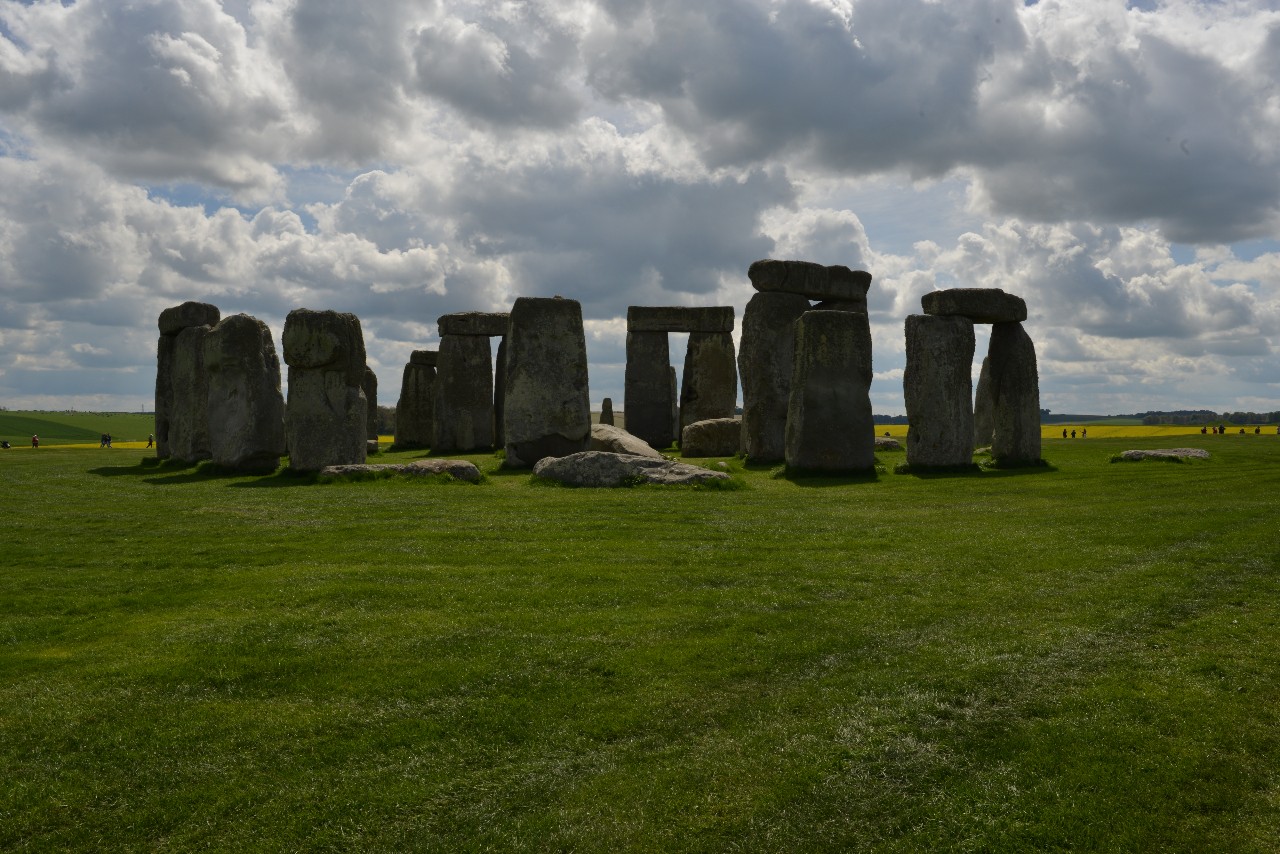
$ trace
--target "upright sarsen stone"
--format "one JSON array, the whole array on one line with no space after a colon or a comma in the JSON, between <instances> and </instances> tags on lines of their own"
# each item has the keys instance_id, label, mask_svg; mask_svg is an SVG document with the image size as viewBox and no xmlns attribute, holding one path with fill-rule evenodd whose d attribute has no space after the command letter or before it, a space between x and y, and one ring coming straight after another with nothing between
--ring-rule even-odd
<instances>
[{"instance_id":1,"label":"upright sarsen stone","mask_svg":"<svg viewBox=\"0 0 1280 854\"><path fill-rule=\"evenodd\" d=\"M171 457L170 433L174 404L173 370L178 336L185 328L202 327L211 328L219 322L220 313L217 307L206 303L188 301L180 305L164 309L158 317L159 337L157 348L157 370L154 412L157 457L163 459ZM189 416L183 415L180 420L185 424L190 422ZM183 445L189 444L183 439Z\"/></svg>"},{"instance_id":2,"label":"upright sarsen stone","mask_svg":"<svg viewBox=\"0 0 1280 854\"><path fill-rule=\"evenodd\" d=\"M627 430L654 448L661 449L669 447L674 441L672 410L676 406L670 376L671 369L668 336L666 332L627 332L624 395L624 408Z\"/></svg>"},{"instance_id":3,"label":"upright sarsen stone","mask_svg":"<svg viewBox=\"0 0 1280 854\"><path fill-rule=\"evenodd\" d=\"M906 320L906 362L903 381L906 409L910 426L907 438L907 464L913 467L954 467L972 464L973 442L972 384L971 371L975 347L974 322L962 316L911 315Z\"/></svg>"},{"instance_id":4,"label":"upright sarsen stone","mask_svg":"<svg viewBox=\"0 0 1280 854\"><path fill-rule=\"evenodd\" d=\"M285 452L284 401L281 389L281 367L270 329L264 322L243 313L222 319L204 338L204 364L209 377L208 408L209 434L213 461L221 467L247 472L268 473L275 470Z\"/></svg>"},{"instance_id":5,"label":"upright sarsen stone","mask_svg":"<svg viewBox=\"0 0 1280 854\"><path fill-rule=\"evenodd\" d=\"M289 367L289 387L285 426L291 468L301 471L318 471L326 466L363 463L367 453L367 401L362 386L365 376L366 356L360 323L355 314L297 309L287 315L282 340L284 358Z\"/></svg>"},{"instance_id":6,"label":"upright sarsen stone","mask_svg":"<svg viewBox=\"0 0 1280 854\"><path fill-rule=\"evenodd\" d=\"M990 365L990 359L989 356L983 358L974 399L974 439L975 447L984 447L991 445L993 432L993 404L991 394Z\"/></svg>"},{"instance_id":7,"label":"upright sarsen stone","mask_svg":"<svg viewBox=\"0 0 1280 854\"><path fill-rule=\"evenodd\" d=\"M362 386L366 399L366 439L376 443L379 437L378 433L377 390L378 384L375 372L366 365L364 371Z\"/></svg>"},{"instance_id":8,"label":"upright sarsen stone","mask_svg":"<svg viewBox=\"0 0 1280 854\"><path fill-rule=\"evenodd\" d=\"M609 397L605 397L602 402L602 409L598 423L609 426L614 426L615 422L615 418L613 410L612 399Z\"/></svg>"},{"instance_id":9,"label":"upright sarsen stone","mask_svg":"<svg viewBox=\"0 0 1280 854\"><path fill-rule=\"evenodd\" d=\"M209 325L182 328L174 340L172 363L169 374L172 389L171 406L168 416L168 450L173 458L187 462L195 462L208 459L212 456L209 433L209 383L204 361L204 340L211 329Z\"/></svg>"},{"instance_id":10,"label":"upright sarsen stone","mask_svg":"<svg viewBox=\"0 0 1280 854\"><path fill-rule=\"evenodd\" d=\"M865 316L847 312L827 311L809 311L795 321L795 352L786 433L786 463L789 468L829 472L851 472L868 470L874 467L874 428L869 393L872 377L871 340Z\"/></svg>"},{"instance_id":11,"label":"upright sarsen stone","mask_svg":"<svg viewBox=\"0 0 1280 854\"><path fill-rule=\"evenodd\" d=\"M810 308L809 299L797 294L771 292L752 295L743 315L741 343L738 362L742 386L743 416L742 420L743 448L749 461L759 463L782 461L785 457L785 430L793 367L795 321Z\"/></svg>"},{"instance_id":12,"label":"upright sarsen stone","mask_svg":"<svg viewBox=\"0 0 1280 854\"><path fill-rule=\"evenodd\" d=\"M510 324L506 339L506 369L503 411L506 457L508 467L531 467L545 457L561 457L587 450L591 436L591 415L588 385L588 363L580 302L571 299L522 297L516 300L510 313Z\"/></svg>"},{"instance_id":13,"label":"upright sarsen stone","mask_svg":"<svg viewBox=\"0 0 1280 854\"><path fill-rule=\"evenodd\" d=\"M429 447L433 438L433 415L437 352L428 350L419 350L412 353L403 373L401 391L396 410L395 441L396 448L417 449Z\"/></svg>"},{"instance_id":14,"label":"upright sarsen stone","mask_svg":"<svg viewBox=\"0 0 1280 854\"><path fill-rule=\"evenodd\" d=\"M989 348L991 397L993 418L991 453L993 461L1001 465L1032 465L1041 463L1041 439L1037 365L1034 344L1020 322L1001 322L993 324Z\"/></svg>"},{"instance_id":15,"label":"upright sarsen stone","mask_svg":"<svg viewBox=\"0 0 1280 854\"><path fill-rule=\"evenodd\" d=\"M447 334L442 336L438 353L432 450L438 452L458 452L492 450L494 441L493 355L489 336Z\"/></svg>"},{"instance_id":16,"label":"upright sarsen stone","mask_svg":"<svg viewBox=\"0 0 1280 854\"><path fill-rule=\"evenodd\" d=\"M680 429L699 421L733 417L737 399L737 373L735 347L732 334L728 332L691 332L689 336L680 391Z\"/></svg>"}]
</instances>

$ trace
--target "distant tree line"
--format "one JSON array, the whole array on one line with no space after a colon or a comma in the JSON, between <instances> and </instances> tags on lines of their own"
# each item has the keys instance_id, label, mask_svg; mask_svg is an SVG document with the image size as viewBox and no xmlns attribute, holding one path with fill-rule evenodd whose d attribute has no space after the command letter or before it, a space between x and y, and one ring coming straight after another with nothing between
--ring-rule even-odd
<instances>
[{"instance_id":1,"label":"distant tree line","mask_svg":"<svg viewBox=\"0 0 1280 854\"><path fill-rule=\"evenodd\" d=\"M1150 411L1126 417L1139 417L1144 425L1197 425L1221 423L1228 423L1238 425L1272 423L1280 421L1280 411L1263 412L1265 413L1243 411L1218 413L1208 410L1176 410L1174 411Z\"/></svg>"}]
</instances>

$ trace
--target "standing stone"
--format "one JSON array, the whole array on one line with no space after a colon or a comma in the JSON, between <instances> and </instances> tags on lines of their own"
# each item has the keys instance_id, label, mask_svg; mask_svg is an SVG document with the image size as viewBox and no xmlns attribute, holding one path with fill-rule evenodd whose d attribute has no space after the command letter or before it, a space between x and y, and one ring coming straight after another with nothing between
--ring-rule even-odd
<instances>
[{"instance_id":1,"label":"standing stone","mask_svg":"<svg viewBox=\"0 0 1280 854\"><path fill-rule=\"evenodd\" d=\"M367 439L376 443L379 437L378 424L377 397L377 377L373 370L366 365L364 371L362 387L366 397L367 407L366 417Z\"/></svg>"},{"instance_id":2,"label":"standing stone","mask_svg":"<svg viewBox=\"0 0 1280 854\"><path fill-rule=\"evenodd\" d=\"M737 401L737 371L735 349L731 332L691 332L689 337L680 392L680 429L698 421L733 417Z\"/></svg>"},{"instance_id":3,"label":"standing stone","mask_svg":"<svg viewBox=\"0 0 1280 854\"><path fill-rule=\"evenodd\" d=\"M998 322L993 325L989 350L993 429L991 455L994 462L1000 465L1033 465L1041 463L1041 439L1037 365L1034 344L1020 322Z\"/></svg>"},{"instance_id":4,"label":"standing stone","mask_svg":"<svg viewBox=\"0 0 1280 854\"><path fill-rule=\"evenodd\" d=\"M296 308L287 315L282 340L284 358L289 367L289 385L285 429L291 468L300 471L318 471L326 466L363 463L367 453L367 401L362 385L367 363L360 321L354 314Z\"/></svg>"},{"instance_id":5,"label":"standing stone","mask_svg":"<svg viewBox=\"0 0 1280 854\"><path fill-rule=\"evenodd\" d=\"M398 449L417 449L429 447L433 438L433 415L437 352L428 350L419 350L412 353L403 373L401 391L396 410L395 444Z\"/></svg>"},{"instance_id":6,"label":"standing stone","mask_svg":"<svg viewBox=\"0 0 1280 854\"><path fill-rule=\"evenodd\" d=\"M442 335L438 353L432 451L437 452L457 452L493 450L494 434L493 358L490 340L486 335Z\"/></svg>"},{"instance_id":7,"label":"standing stone","mask_svg":"<svg viewBox=\"0 0 1280 854\"><path fill-rule=\"evenodd\" d=\"M615 426L615 420L611 398L607 397L602 400L602 408L599 420L600 424L611 426Z\"/></svg>"},{"instance_id":8,"label":"standing stone","mask_svg":"<svg viewBox=\"0 0 1280 854\"><path fill-rule=\"evenodd\" d=\"M591 414L589 394L587 353L580 302L571 299L521 297L516 300L511 310L506 355L506 382L504 408L506 465L510 467L531 467L545 457L560 457L588 450L591 436Z\"/></svg>"},{"instance_id":9,"label":"standing stone","mask_svg":"<svg viewBox=\"0 0 1280 854\"><path fill-rule=\"evenodd\" d=\"M656 449L668 448L675 441L671 414L675 401L669 374L671 369L668 336L666 332L627 332L624 407L628 431Z\"/></svg>"},{"instance_id":10,"label":"standing stone","mask_svg":"<svg viewBox=\"0 0 1280 854\"><path fill-rule=\"evenodd\" d=\"M264 322L243 313L222 319L204 338L204 364L209 377L208 422L213 462L225 468L256 473L271 473L285 454L284 400L281 390L281 367L270 329Z\"/></svg>"},{"instance_id":11,"label":"standing stone","mask_svg":"<svg viewBox=\"0 0 1280 854\"><path fill-rule=\"evenodd\" d=\"M786 447L785 461L789 468L830 472L869 471L874 465L874 428L869 393L872 378L871 339L866 318L849 312L809 311L795 321L795 353L785 439Z\"/></svg>"},{"instance_id":12,"label":"standing stone","mask_svg":"<svg viewBox=\"0 0 1280 854\"><path fill-rule=\"evenodd\" d=\"M742 424L743 448L749 462L763 463L782 461L785 457L785 430L793 367L795 321L810 308L808 299L800 295L775 292L754 294L745 308L738 362L742 385L743 411Z\"/></svg>"},{"instance_id":13,"label":"standing stone","mask_svg":"<svg viewBox=\"0 0 1280 854\"><path fill-rule=\"evenodd\" d=\"M170 373L172 389L172 405L168 419L168 448L172 458L191 463L212 457L208 424L209 384L204 361L204 339L213 327L203 325L184 328L176 336Z\"/></svg>"},{"instance_id":14,"label":"standing stone","mask_svg":"<svg viewBox=\"0 0 1280 854\"><path fill-rule=\"evenodd\" d=\"M172 373L178 335L185 328L202 326L211 328L219 322L220 311L211 304L189 301L162 311L157 319L160 335L157 347L157 372L154 413L157 457L163 459L171 457L170 440L171 419L174 409L174 390Z\"/></svg>"},{"instance_id":15,"label":"standing stone","mask_svg":"<svg viewBox=\"0 0 1280 854\"><path fill-rule=\"evenodd\" d=\"M669 417L671 428L672 444L678 439L681 433L679 395L679 382L676 369L672 364L667 367L670 408Z\"/></svg>"},{"instance_id":16,"label":"standing stone","mask_svg":"<svg viewBox=\"0 0 1280 854\"><path fill-rule=\"evenodd\" d=\"M505 407L507 367L507 338L504 332L504 336L499 338L495 361L494 394L494 448L500 448L505 446Z\"/></svg>"},{"instance_id":17,"label":"standing stone","mask_svg":"<svg viewBox=\"0 0 1280 854\"><path fill-rule=\"evenodd\" d=\"M910 427L907 438L907 464L913 467L950 467L972 465L973 439L972 385L971 370L975 347L974 322L963 316L910 315L906 320L906 364L903 378L905 402Z\"/></svg>"},{"instance_id":18,"label":"standing stone","mask_svg":"<svg viewBox=\"0 0 1280 854\"><path fill-rule=\"evenodd\" d=\"M988 355L983 360L977 385L974 404L974 437L975 447L985 447L991 445L993 432L993 404L991 396L990 373L990 359Z\"/></svg>"}]
</instances>

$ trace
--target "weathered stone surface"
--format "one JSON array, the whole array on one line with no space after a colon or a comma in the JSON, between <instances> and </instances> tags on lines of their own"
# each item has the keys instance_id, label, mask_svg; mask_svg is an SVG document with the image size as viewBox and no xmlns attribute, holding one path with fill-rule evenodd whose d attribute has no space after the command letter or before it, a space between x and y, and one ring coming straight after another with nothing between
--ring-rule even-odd
<instances>
[{"instance_id":1,"label":"weathered stone surface","mask_svg":"<svg viewBox=\"0 0 1280 854\"><path fill-rule=\"evenodd\" d=\"M395 443L397 448L410 449L430 447L433 437L435 381L436 381L435 351L415 351L403 372L401 391L396 410ZM430 353L430 361L415 358L421 353Z\"/></svg>"},{"instance_id":2,"label":"weathered stone surface","mask_svg":"<svg viewBox=\"0 0 1280 854\"><path fill-rule=\"evenodd\" d=\"M876 451L903 451L902 444L897 440L891 437L875 436L874 446Z\"/></svg>"},{"instance_id":3,"label":"weathered stone surface","mask_svg":"<svg viewBox=\"0 0 1280 854\"><path fill-rule=\"evenodd\" d=\"M674 440L672 413L675 402L670 376L671 370L668 337L666 332L628 332L626 346L627 357L625 373L624 406L627 430L655 448L668 448Z\"/></svg>"},{"instance_id":4,"label":"weathered stone surface","mask_svg":"<svg viewBox=\"0 0 1280 854\"><path fill-rule=\"evenodd\" d=\"M680 391L680 432L691 423L712 419L733 417L737 402L737 372L735 348L732 334L726 333L693 332L689 336Z\"/></svg>"},{"instance_id":5,"label":"weathered stone surface","mask_svg":"<svg viewBox=\"0 0 1280 854\"><path fill-rule=\"evenodd\" d=\"M243 313L222 319L204 338L204 362L208 377L208 428L213 462L225 468L242 471L264 473L274 471L285 454L284 400L281 388L281 367L270 329L264 322Z\"/></svg>"},{"instance_id":6,"label":"weathered stone surface","mask_svg":"<svg viewBox=\"0 0 1280 854\"><path fill-rule=\"evenodd\" d=\"M734 327L734 307L630 306L627 313L628 332L677 332L684 333L707 332L732 332Z\"/></svg>"},{"instance_id":7,"label":"weathered stone surface","mask_svg":"<svg viewBox=\"0 0 1280 854\"><path fill-rule=\"evenodd\" d=\"M592 426L589 446L588 450L600 451L662 459L666 459L663 455L637 437L618 427L601 423Z\"/></svg>"},{"instance_id":8,"label":"weathered stone surface","mask_svg":"<svg viewBox=\"0 0 1280 854\"><path fill-rule=\"evenodd\" d=\"M209 397L208 375L204 363L204 339L212 327L202 325L182 329L174 339L173 358L169 374L172 388L171 405L168 415L168 449L172 458L187 462L197 462L211 457L208 417Z\"/></svg>"},{"instance_id":9,"label":"weathered stone surface","mask_svg":"<svg viewBox=\"0 0 1280 854\"><path fill-rule=\"evenodd\" d=\"M513 304L506 354L507 371L504 416L506 443L506 467L529 467L545 457L560 457L588 449L591 433L591 410L588 389L588 363L580 302L571 299L520 297Z\"/></svg>"},{"instance_id":10,"label":"weathered stone surface","mask_svg":"<svg viewBox=\"0 0 1280 854\"><path fill-rule=\"evenodd\" d=\"M161 335L158 340L157 349L157 370L155 388L154 416L157 459L168 459L171 455L169 444L170 413L173 407L173 395L172 374L173 356L176 345L176 336L168 335Z\"/></svg>"},{"instance_id":11,"label":"weathered stone surface","mask_svg":"<svg viewBox=\"0 0 1280 854\"><path fill-rule=\"evenodd\" d=\"M678 462L647 457L596 451L587 451L558 458L545 458L534 467L534 475L575 486L590 487L616 487L634 484L638 480L651 483L668 484L702 483L707 481L729 479L729 474Z\"/></svg>"},{"instance_id":12,"label":"weathered stone surface","mask_svg":"<svg viewBox=\"0 0 1280 854\"><path fill-rule=\"evenodd\" d=\"M437 364L438 355L437 351L431 350L416 350L411 353L409 364L435 368Z\"/></svg>"},{"instance_id":13,"label":"weathered stone surface","mask_svg":"<svg viewBox=\"0 0 1280 854\"><path fill-rule=\"evenodd\" d=\"M185 328L201 326L215 326L221 318L219 308L214 305L192 301L187 301L178 306L164 309L159 315L158 324L161 335L175 336Z\"/></svg>"},{"instance_id":14,"label":"weathered stone surface","mask_svg":"<svg viewBox=\"0 0 1280 854\"><path fill-rule=\"evenodd\" d=\"M1040 463L1041 457L1041 439L1037 365L1034 344L1020 323L994 323L989 348L993 427L991 454L993 461L1001 465L1027 465Z\"/></svg>"},{"instance_id":15,"label":"weathered stone surface","mask_svg":"<svg viewBox=\"0 0 1280 854\"><path fill-rule=\"evenodd\" d=\"M1169 458L1184 459L1188 458L1201 459L1210 459L1210 454L1207 450L1194 448L1174 448L1166 449L1129 450L1123 452L1119 455L1122 460L1129 461L1139 461L1150 458L1162 459Z\"/></svg>"},{"instance_id":16,"label":"weathered stone surface","mask_svg":"<svg viewBox=\"0 0 1280 854\"><path fill-rule=\"evenodd\" d=\"M754 463L778 462L785 458L785 429L794 359L794 322L810 308L809 300L801 295L785 293L755 293L749 301L744 312L738 363L742 386L743 412L742 422L743 444L747 459Z\"/></svg>"},{"instance_id":17,"label":"weathered stone surface","mask_svg":"<svg viewBox=\"0 0 1280 854\"><path fill-rule=\"evenodd\" d=\"M748 270L749 279L756 290L762 292L777 292L797 294L812 300L831 300L866 305L866 295L872 280L871 274L865 271L856 271L842 265L825 266L817 263L803 261L766 259L754 262Z\"/></svg>"},{"instance_id":18,"label":"weathered stone surface","mask_svg":"<svg viewBox=\"0 0 1280 854\"><path fill-rule=\"evenodd\" d=\"M742 439L742 422L735 418L721 418L695 422L684 427L682 431L681 444L681 454L686 457L735 456L740 450Z\"/></svg>"},{"instance_id":19,"label":"weathered stone surface","mask_svg":"<svg viewBox=\"0 0 1280 854\"><path fill-rule=\"evenodd\" d=\"M907 438L907 465L914 467L952 467L972 464L974 419L972 409L972 386L971 373L975 347L974 323L966 317L951 316L910 315L905 319L906 361L903 379L905 403L910 426Z\"/></svg>"},{"instance_id":20,"label":"weathered stone surface","mask_svg":"<svg viewBox=\"0 0 1280 854\"><path fill-rule=\"evenodd\" d=\"M447 335L442 337L439 350L435 388L434 427L432 450L438 452L490 450L494 447L494 421L492 349L488 336Z\"/></svg>"},{"instance_id":21,"label":"weathered stone surface","mask_svg":"<svg viewBox=\"0 0 1280 854\"><path fill-rule=\"evenodd\" d=\"M602 400L602 407L599 419L600 424L611 426L615 425L615 418L613 410L612 399L607 397Z\"/></svg>"},{"instance_id":22,"label":"weathered stone surface","mask_svg":"<svg viewBox=\"0 0 1280 854\"><path fill-rule=\"evenodd\" d=\"M976 323L1021 322L1027 318L1026 304L1022 298L995 288L957 288L930 292L923 295L921 301L924 313L930 315L966 317Z\"/></svg>"},{"instance_id":23,"label":"weathered stone surface","mask_svg":"<svg viewBox=\"0 0 1280 854\"><path fill-rule=\"evenodd\" d=\"M377 377L373 370L366 365L362 382L362 386L366 399L366 420L367 438L376 444L379 437L378 429L377 394Z\"/></svg>"},{"instance_id":24,"label":"weathered stone surface","mask_svg":"<svg viewBox=\"0 0 1280 854\"><path fill-rule=\"evenodd\" d=\"M505 312L461 312L444 315L438 318L438 328L440 336L451 335L465 335L497 337L506 335L509 318L509 314Z\"/></svg>"},{"instance_id":25,"label":"weathered stone surface","mask_svg":"<svg viewBox=\"0 0 1280 854\"><path fill-rule=\"evenodd\" d=\"M983 360L977 385L974 402L974 439L975 447L985 447L991 444L993 432L993 403L991 394L990 365L990 360L988 355Z\"/></svg>"},{"instance_id":26,"label":"weathered stone surface","mask_svg":"<svg viewBox=\"0 0 1280 854\"><path fill-rule=\"evenodd\" d=\"M387 471L418 476L445 474L455 479L475 483L480 481L481 473L472 462L461 460L436 459L432 458L397 464L354 464L327 466L318 472L323 476L332 476L336 477L358 475Z\"/></svg>"},{"instance_id":27,"label":"weathered stone surface","mask_svg":"<svg viewBox=\"0 0 1280 854\"><path fill-rule=\"evenodd\" d=\"M872 344L866 317L845 312L809 311L795 322L795 356L786 430L786 463L789 468L829 472L866 471L874 466L874 428L869 392L872 375Z\"/></svg>"},{"instance_id":28,"label":"weathered stone surface","mask_svg":"<svg viewBox=\"0 0 1280 854\"><path fill-rule=\"evenodd\" d=\"M317 471L329 465L363 463L367 455L367 400L362 386L366 364L366 357L360 320L350 313L296 309L286 317L282 340L285 359L289 366L289 386L285 420L285 429L291 469L302 471Z\"/></svg>"},{"instance_id":29,"label":"weathered stone surface","mask_svg":"<svg viewBox=\"0 0 1280 854\"><path fill-rule=\"evenodd\" d=\"M505 448L506 439L505 434L505 411L507 378L507 347L508 337L501 337L498 342L494 371L494 448Z\"/></svg>"}]
</instances>

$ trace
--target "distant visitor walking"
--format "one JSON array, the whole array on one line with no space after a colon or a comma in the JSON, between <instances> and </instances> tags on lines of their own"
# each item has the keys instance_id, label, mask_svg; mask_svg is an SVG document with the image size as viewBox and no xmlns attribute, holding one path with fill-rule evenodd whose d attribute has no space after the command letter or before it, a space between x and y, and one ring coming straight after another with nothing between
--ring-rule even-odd
<instances>
[{"instance_id":1,"label":"distant visitor walking","mask_svg":"<svg viewBox=\"0 0 1280 854\"><path fill-rule=\"evenodd\" d=\"M39 448L39 442L38 435L33 435L31 439L32 448Z\"/></svg>"}]
</instances>

